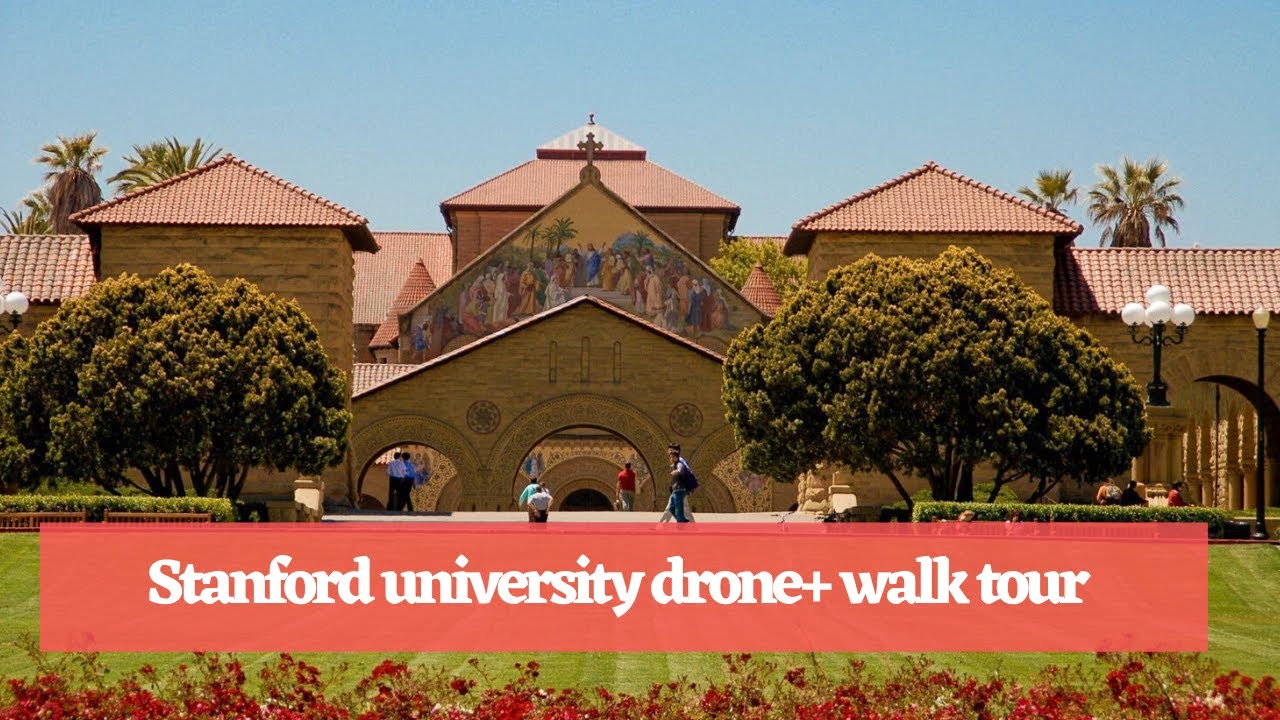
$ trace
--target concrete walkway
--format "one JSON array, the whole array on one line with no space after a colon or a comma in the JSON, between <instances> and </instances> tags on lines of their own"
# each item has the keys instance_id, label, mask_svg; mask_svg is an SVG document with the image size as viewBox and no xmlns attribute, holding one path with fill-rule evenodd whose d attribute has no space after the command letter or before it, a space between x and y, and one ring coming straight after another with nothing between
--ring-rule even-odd
<instances>
[{"instance_id":1,"label":"concrete walkway","mask_svg":"<svg viewBox=\"0 0 1280 720\"><path fill-rule=\"evenodd\" d=\"M394 513L383 511L368 511L346 510L325 514L322 522L511 522L528 523L528 515L523 512ZM657 523L662 515L658 512L633 512L629 513L605 511L593 512L588 511L576 512L551 512L549 522L600 523ZM788 512L767 512L763 513L700 513L695 515L695 521L701 523L807 523L818 522L817 518L800 513Z\"/></svg>"}]
</instances>

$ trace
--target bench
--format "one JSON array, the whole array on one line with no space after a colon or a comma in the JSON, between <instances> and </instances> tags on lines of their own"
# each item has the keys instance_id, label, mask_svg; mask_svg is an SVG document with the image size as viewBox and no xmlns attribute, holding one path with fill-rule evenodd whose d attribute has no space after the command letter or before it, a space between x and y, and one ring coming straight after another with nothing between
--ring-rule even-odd
<instances>
[{"instance_id":1,"label":"bench","mask_svg":"<svg viewBox=\"0 0 1280 720\"><path fill-rule=\"evenodd\" d=\"M104 510L103 522L110 523L155 524L196 523L212 523L212 517L210 513L175 513L153 512L131 512Z\"/></svg>"},{"instance_id":2,"label":"bench","mask_svg":"<svg viewBox=\"0 0 1280 720\"><path fill-rule=\"evenodd\" d=\"M45 511L25 512L0 512L0 532L36 532L42 523L82 523L87 522L87 510L70 512Z\"/></svg>"}]
</instances>

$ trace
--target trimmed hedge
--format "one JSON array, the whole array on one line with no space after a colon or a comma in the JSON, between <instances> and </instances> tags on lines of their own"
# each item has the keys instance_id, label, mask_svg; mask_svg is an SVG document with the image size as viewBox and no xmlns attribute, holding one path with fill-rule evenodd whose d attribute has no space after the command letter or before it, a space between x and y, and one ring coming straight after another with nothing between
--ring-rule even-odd
<instances>
[{"instance_id":1,"label":"trimmed hedge","mask_svg":"<svg viewBox=\"0 0 1280 720\"><path fill-rule=\"evenodd\" d=\"M976 521L1002 521L1007 519L1014 510L1021 510L1026 522L1107 522L1111 523L1160 522L1206 523L1210 537L1222 537L1226 523L1233 518L1230 512L1213 508L1185 507L1100 506L1077 504L1005 504L938 502L925 502L915 504L912 516L913 522L930 522L936 520L955 520L964 510L973 511Z\"/></svg>"},{"instance_id":2,"label":"trimmed hedge","mask_svg":"<svg viewBox=\"0 0 1280 720\"><path fill-rule=\"evenodd\" d=\"M231 501L223 498L126 496L52 495L11 495L0 497L0 512L70 512L87 511L89 521L102 521L104 510L127 512L174 513L209 513L215 522L235 522L235 513Z\"/></svg>"}]
</instances>

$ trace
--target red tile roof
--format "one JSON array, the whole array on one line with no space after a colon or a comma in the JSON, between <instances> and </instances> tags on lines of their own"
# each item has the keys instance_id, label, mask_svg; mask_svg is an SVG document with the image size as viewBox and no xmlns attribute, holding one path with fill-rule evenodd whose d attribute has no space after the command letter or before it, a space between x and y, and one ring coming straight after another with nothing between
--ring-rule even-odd
<instances>
[{"instance_id":1,"label":"red tile roof","mask_svg":"<svg viewBox=\"0 0 1280 720\"><path fill-rule=\"evenodd\" d=\"M355 363L353 367L352 380L352 396L356 395L376 385L408 372L418 366L410 364L376 363Z\"/></svg>"},{"instance_id":2,"label":"red tile roof","mask_svg":"<svg viewBox=\"0 0 1280 720\"><path fill-rule=\"evenodd\" d=\"M973 233L1040 233L1073 237L1082 232L1082 226L1071 219L945 168L931 161L919 168L825 208L802 219L794 225L785 249L788 254L807 253L816 232Z\"/></svg>"},{"instance_id":3,"label":"red tile roof","mask_svg":"<svg viewBox=\"0 0 1280 720\"><path fill-rule=\"evenodd\" d=\"M378 382L371 386L364 386L359 392L353 392L353 399L409 376L439 365L529 327L578 305L591 305L639 326L719 363L723 363L723 356L691 340L614 306L605 301L590 295L582 295L513 324L421 364L405 364L398 366L408 368L406 372Z\"/></svg>"},{"instance_id":4,"label":"red tile roof","mask_svg":"<svg viewBox=\"0 0 1280 720\"><path fill-rule=\"evenodd\" d=\"M761 263L757 262L744 283L741 291L743 296L764 314L770 317L774 316L781 302L780 298L773 283L766 274Z\"/></svg>"},{"instance_id":5,"label":"red tile roof","mask_svg":"<svg viewBox=\"0 0 1280 720\"><path fill-rule=\"evenodd\" d=\"M582 160L558 159L534 159L441 202L441 211L449 221L448 210L469 207L537 210L548 205L579 183ZM603 182L632 206L642 210L708 210L729 212L736 218L740 210L736 204L654 163L644 160L599 160L595 164L600 170Z\"/></svg>"},{"instance_id":6,"label":"red tile roof","mask_svg":"<svg viewBox=\"0 0 1280 720\"><path fill-rule=\"evenodd\" d=\"M73 214L71 219L87 229L103 225L122 224L222 225L270 227L288 226L341 228L354 249L372 251L377 249L364 217L228 154L205 165L159 183Z\"/></svg>"},{"instance_id":7,"label":"red tile roof","mask_svg":"<svg viewBox=\"0 0 1280 720\"><path fill-rule=\"evenodd\" d=\"M1199 314L1248 314L1260 306L1280 314L1280 248L1236 249L1198 248L1089 248L1066 247L1058 250L1054 278L1054 308L1063 315L1098 313L1118 314L1126 303L1142 301L1147 288L1156 283L1169 286L1174 302L1189 303Z\"/></svg>"},{"instance_id":8,"label":"red tile roof","mask_svg":"<svg viewBox=\"0 0 1280 720\"><path fill-rule=\"evenodd\" d=\"M435 283L442 283L452 277L453 251L449 235L445 233L423 232L388 232L374 231L373 235L381 249L377 253L355 252L355 277L353 289L354 311L353 316L355 324L378 325L384 320L396 294L403 285L409 271L417 261L422 260Z\"/></svg>"},{"instance_id":9,"label":"red tile roof","mask_svg":"<svg viewBox=\"0 0 1280 720\"><path fill-rule=\"evenodd\" d=\"M432 276L422 261L418 260L411 269L401 288L388 310L384 320L375 333L369 345L369 349L377 349L397 347L399 335L399 319L401 314L415 306L436 289Z\"/></svg>"},{"instance_id":10,"label":"red tile roof","mask_svg":"<svg viewBox=\"0 0 1280 720\"><path fill-rule=\"evenodd\" d=\"M0 292L22 291L32 303L56 303L84 295L96 281L89 237L82 235L2 235L0 239Z\"/></svg>"}]
</instances>

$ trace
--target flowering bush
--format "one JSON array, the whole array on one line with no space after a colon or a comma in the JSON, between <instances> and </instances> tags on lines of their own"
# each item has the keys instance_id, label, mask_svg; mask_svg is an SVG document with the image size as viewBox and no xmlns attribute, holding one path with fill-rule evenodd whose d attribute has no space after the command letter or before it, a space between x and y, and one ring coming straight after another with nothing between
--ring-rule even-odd
<instances>
[{"instance_id":1,"label":"flowering bush","mask_svg":"<svg viewBox=\"0 0 1280 720\"><path fill-rule=\"evenodd\" d=\"M516 664L516 678L503 684L493 681L473 659L471 678L385 660L348 690L339 690L315 668L285 653L263 671L251 690L241 663L229 656L195 654L193 661L161 674L149 666L112 683L95 655L64 656L56 665L38 657L33 677L8 679L0 704L0 720L36 718L229 720L235 718L274 720L400 720L419 717L446 720L618 720L638 718L665 720L865 719L872 720L1071 720L1089 718L1133 720L1164 718L1187 720L1280 719L1280 690L1271 676L1256 680L1235 672L1219 673L1211 663L1193 655L1099 655L1100 668L1047 668L1031 682L1015 682L997 676L982 680L937 667L925 658L911 659L883 677L871 676L860 662L852 662L841 673L829 674L813 667L783 668L742 655L726 655L726 680L704 686L686 681L655 684L642 694L616 694L604 688L552 690L540 686L538 662Z\"/></svg>"}]
</instances>

